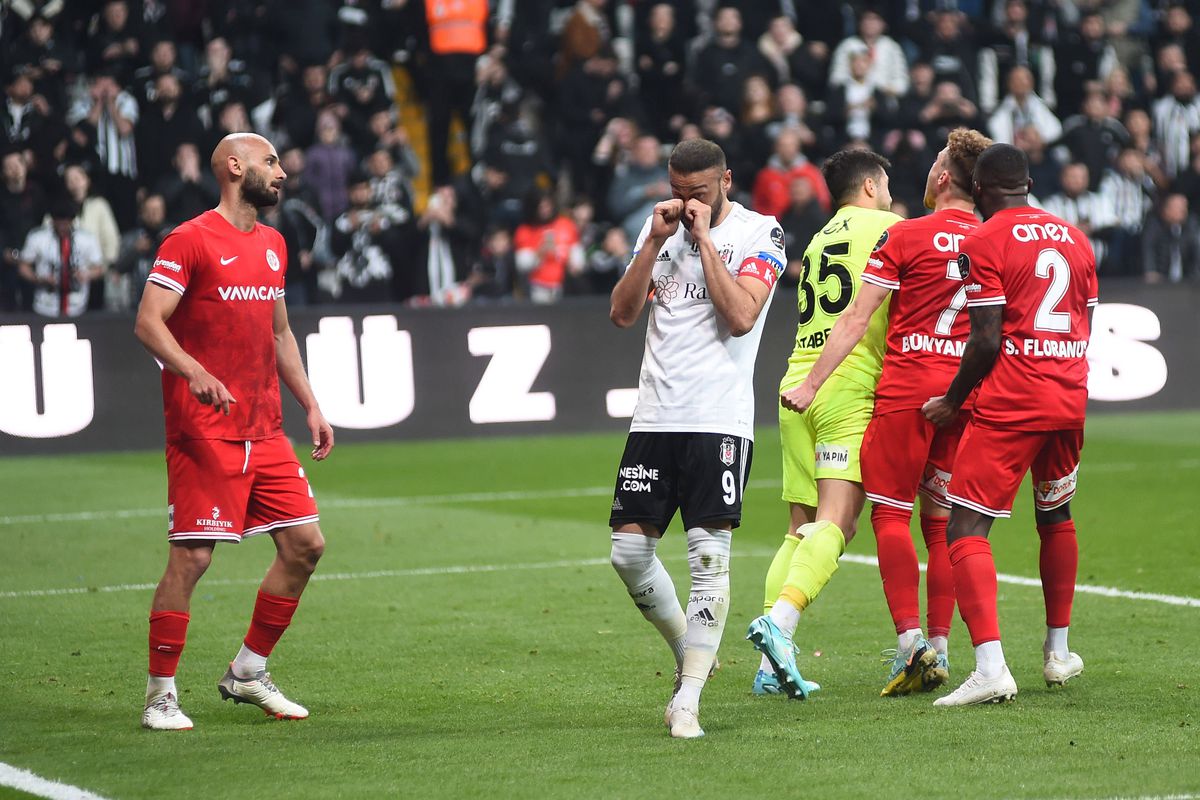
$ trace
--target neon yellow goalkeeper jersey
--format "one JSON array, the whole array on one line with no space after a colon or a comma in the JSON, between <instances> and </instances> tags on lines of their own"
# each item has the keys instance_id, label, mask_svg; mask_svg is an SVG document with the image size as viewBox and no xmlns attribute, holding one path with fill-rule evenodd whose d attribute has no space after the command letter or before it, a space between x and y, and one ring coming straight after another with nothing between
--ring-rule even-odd
<instances>
[{"instance_id":1,"label":"neon yellow goalkeeper jersey","mask_svg":"<svg viewBox=\"0 0 1200 800\"><path fill-rule=\"evenodd\" d=\"M803 273L798 289L799 321L794 349L780 390L787 390L801 383L817 360L838 317L849 305L858 291L867 260L886 229L902 218L891 212L844 205L811 240L803 256ZM872 315L867 332L830 378L843 377L873 391L880 376L885 347L888 306L886 302Z\"/></svg>"}]
</instances>

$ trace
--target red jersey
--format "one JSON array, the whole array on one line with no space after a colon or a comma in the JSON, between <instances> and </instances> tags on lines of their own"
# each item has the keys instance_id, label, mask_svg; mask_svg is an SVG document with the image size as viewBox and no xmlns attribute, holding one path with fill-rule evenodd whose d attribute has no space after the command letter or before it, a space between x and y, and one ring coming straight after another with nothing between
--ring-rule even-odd
<instances>
[{"instance_id":1,"label":"red jersey","mask_svg":"<svg viewBox=\"0 0 1200 800\"><path fill-rule=\"evenodd\" d=\"M927 216L897 222L885 232L863 271L861 281L893 291L889 306L886 348L881 377L876 392L876 414L920 408L929 398L944 394L955 376L970 329L969 318L965 312L966 296L957 261L961 241L980 225L974 214L950 208Z\"/></svg>"},{"instance_id":2,"label":"red jersey","mask_svg":"<svg viewBox=\"0 0 1200 800\"><path fill-rule=\"evenodd\" d=\"M258 223L250 233L240 231L213 209L178 226L161 244L147 281L179 293L183 297L166 325L183 349L226 386L237 402L231 405L229 415L200 404L190 393L187 380L165 369L161 372L167 442L193 439L256 440L281 432L281 407L276 363L273 321L276 299L284 297L286 251L283 237L274 229Z\"/></svg>"},{"instance_id":3,"label":"red jersey","mask_svg":"<svg viewBox=\"0 0 1200 800\"><path fill-rule=\"evenodd\" d=\"M1089 308L1098 304L1098 290L1095 259L1091 244L1080 230L1057 217L1029 206L999 211L963 241L961 260L969 307L1003 305L1002 344L995 365L979 386L974 419L999 427L1033 431L1082 429L1086 412L1088 368L1086 353L1090 337Z\"/></svg>"}]
</instances>

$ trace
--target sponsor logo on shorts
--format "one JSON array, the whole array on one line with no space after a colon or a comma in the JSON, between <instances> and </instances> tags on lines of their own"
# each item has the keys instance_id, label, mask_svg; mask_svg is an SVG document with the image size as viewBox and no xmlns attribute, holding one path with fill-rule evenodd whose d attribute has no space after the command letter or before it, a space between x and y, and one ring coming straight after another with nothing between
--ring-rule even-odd
<instances>
[{"instance_id":1,"label":"sponsor logo on shorts","mask_svg":"<svg viewBox=\"0 0 1200 800\"><path fill-rule=\"evenodd\" d=\"M195 522L196 527L202 530L209 531L223 531L232 530L234 526L233 521L221 519L221 510L219 506L214 505L211 510L211 518L197 518Z\"/></svg>"},{"instance_id":2,"label":"sponsor logo on shorts","mask_svg":"<svg viewBox=\"0 0 1200 800\"><path fill-rule=\"evenodd\" d=\"M659 468L647 468L640 464L633 466L622 467L619 471L618 475L622 480L620 484L620 490L630 492L652 492L652 482L659 480ZM617 500L614 498L614 510L619 510Z\"/></svg>"},{"instance_id":3,"label":"sponsor logo on shorts","mask_svg":"<svg viewBox=\"0 0 1200 800\"><path fill-rule=\"evenodd\" d=\"M1075 492L1077 484L1078 465L1066 476L1057 480L1041 481L1034 486L1036 504L1043 506L1056 506L1069 499Z\"/></svg>"},{"instance_id":4,"label":"sponsor logo on shorts","mask_svg":"<svg viewBox=\"0 0 1200 800\"><path fill-rule=\"evenodd\" d=\"M722 463L727 466L732 466L736 458L736 444L733 438L728 436L723 438L719 450L719 458Z\"/></svg>"},{"instance_id":5,"label":"sponsor logo on shorts","mask_svg":"<svg viewBox=\"0 0 1200 800\"><path fill-rule=\"evenodd\" d=\"M921 485L924 490L935 497L941 499L945 499L949 486L951 478L951 473L930 466L927 469Z\"/></svg>"},{"instance_id":6,"label":"sponsor logo on shorts","mask_svg":"<svg viewBox=\"0 0 1200 800\"><path fill-rule=\"evenodd\" d=\"M849 468L849 449L844 446L818 444L816 448L815 465L817 469L845 470Z\"/></svg>"},{"instance_id":7,"label":"sponsor logo on shorts","mask_svg":"<svg viewBox=\"0 0 1200 800\"><path fill-rule=\"evenodd\" d=\"M623 506L620 502L618 497L614 497L612 505L612 511L623 511Z\"/></svg>"}]
</instances>

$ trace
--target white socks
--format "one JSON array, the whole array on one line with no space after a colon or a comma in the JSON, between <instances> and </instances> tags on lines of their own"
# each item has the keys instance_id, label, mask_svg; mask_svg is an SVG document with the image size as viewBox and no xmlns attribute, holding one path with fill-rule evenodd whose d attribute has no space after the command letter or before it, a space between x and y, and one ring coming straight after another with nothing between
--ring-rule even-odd
<instances>
[{"instance_id":1,"label":"white socks","mask_svg":"<svg viewBox=\"0 0 1200 800\"><path fill-rule=\"evenodd\" d=\"M789 602L781 601L773 605L768 615L781 631L790 636L794 634L800 620L801 612Z\"/></svg>"},{"instance_id":2,"label":"white socks","mask_svg":"<svg viewBox=\"0 0 1200 800\"><path fill-rule=\"evenodd\" d=\"M1000 640L995 640L980 644L975 649L977 671L985 678L992 679L999 677L1004 671L1006 664Z\"/></svg>"},{"instance_id":3,"label":"white socks","mask_svg":"<svg viewBox=\"0 0 1200 800\"><path fill-rule=\"evenodd\" d=\"M946 654L948 650L948 637L942 636L929 637L929 641L933 646L938 654Z\"/></svg>"},{"instance_id":4,"label":"white socks","mask_svg":"<svg viewBox=\"0 0 1200 800\"><path fill-rule=\"evenodd\" d=\"M149 675L146 690L146 697L147 703L157 697L167 693L173 693L178 699L178 693L176 688L174 676L164 677Z\"/></svg>"},{"instance_id":5,"label":"white socks","mask_svg":"<svg viewBox=\"0 0 1200 800\"><path fill-rule=\"evenodd\" d=\"M1053 655L1061 660L1067 659L1069 655L1068 640L1068 628L1064 627L1056 628L1048 627L1044 644L1044 656L1048 657Z\"/></svg>"},{"instance_id":6,"label":"white socks","mask_svg":"<svg viewBox=\"0 0 1200 800\"><path fill-rule=\"evenodd\" d=\"M687 620L680 604L671 578L656 555L657 538L635 533L613 532L612 538L611 562L643 616L656 627L673 651L677 668L683 666Z\"/></svg>"},{"instance_id":7,"label":"white socks","mask_svg":"<svg viewBox=\"0 0 1200 800\"><path fill-rule=\"evenodd\" d=\"M236 677L244 679L251 678L266 668L267 658L256 653L249 649L243 644L233 662L231 668Z\"/></svg>"},{"instance_id":8,"label":"white socks","mask_svg":"<svg viewBox=\"0 0 1200 800\"><path fill-rule=\"evenodd\" d=\"M682 682L680 690L673 702L678 707L698 710L700 695L716 656L721 640L727 615L730 589L729 568L731 531L711 528L692 528L687 531L689 564L692 580L687 609L686 623L687 627L685 656L682 668Z\"/></svg>"},{"instance_id":9,"label":"white socks","mask_svg":"<svg viewBox=\"0 0 1200 800\"><path fill-rule=\"evenodd\" d=\"M907 652L912 646L915 641L923 635L920 628L908 630L898 635L898 652Z\"/></svg>"}]
</instances>

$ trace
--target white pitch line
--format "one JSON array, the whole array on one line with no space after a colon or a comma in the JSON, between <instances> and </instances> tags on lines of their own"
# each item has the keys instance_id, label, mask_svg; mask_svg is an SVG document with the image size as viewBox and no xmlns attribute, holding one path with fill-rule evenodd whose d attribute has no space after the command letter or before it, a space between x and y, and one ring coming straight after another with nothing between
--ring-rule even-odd
<instances>
[{"instance_id":1,"label":"white pitch line","mask_svg":"<svg viewBox=\"0 0 1200 800\"><path fill-rule=\"evenodd\" d=\"M479 564L356 572L318 573L310 579L316 581L340 581L382 578L395 578L531 570L557 569L602 566L609 564L609 558L593 558L540 562L531 562L511 564ZM1200 598L1129 591L1111 587L1077 584L1075 593L1154 602L1177 606L1200 608ZM80 587L0 592L0 599L8 599L138 591L149 591L157 586L153 583L111 585L92 588ZM999 583L1041 588L1039 579L1001 573L996 577ZM258 578L241 579L216 579L204 581L206 586L256 585L262 581ZM845 553L840 560L846 563L878 567L877 557ZM775 551L760 548L733 552L733 557L764 557L774 555ZM919 568L924 571L927 565L920 563Z\"/></svg>"},{"instance_id":2,"label":"white pitch line","mask_svg":"<svg viewBox=\"0 0 1200 800\"><path fill-rule=\"evenodd\" d=\"M613 490L612 485L565 489L499 491L388 497L330 497L319 501L320 508L382 508L445 504L580 498L610 495ZM98 510L73 512L0 516L0 527L7 526L149 518L165 516L165 507ZM1090 472L1118 472L1135 471L1143 465L1123 463L1105 463L1090 465L1085 463L1081 468L1085 475ZM750 490L778 489L781 485L780 478L749 481L746 488ZM1200 468L1200 459L1183 459L1158 465L1181 470Z\"/></svg>"},{"instance_id":3,"label":"white pitch line","mask_svg":"<svg viewBox=\"0 0 1200 800\"><path fill-rule=\"evenodd\" d=\"M32 795L53 800L106 800L102 796L72 785L45 779L29 771L15 767L0 761L0 786L7 786Z\"/></svg>"}]
</instances>

